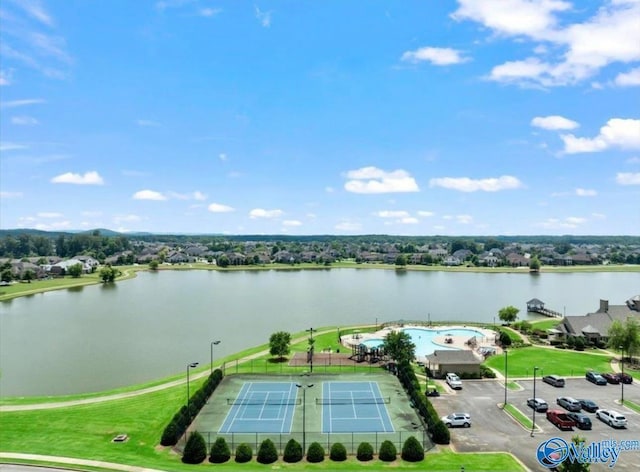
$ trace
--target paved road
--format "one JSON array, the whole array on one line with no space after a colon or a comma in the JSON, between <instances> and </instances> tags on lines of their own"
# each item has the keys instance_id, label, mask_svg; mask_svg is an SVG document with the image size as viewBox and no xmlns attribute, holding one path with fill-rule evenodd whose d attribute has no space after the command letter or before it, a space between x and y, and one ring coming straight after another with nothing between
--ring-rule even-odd
<instances>
[{"instance_id":1,"label":"paved road","mask_svg":"<svg viewBox=\"0 0 640 472\"><path fill-rule=\"evenodd\" d=\"M592 419L593 431L561 431L549 422L544 414L536 413L536 424L540 429L533 436L500 408L504 398L504 385L498 381L486 380L475 381L465 380L463 390L432 399L437 411L442 415L457 411L470 413L472 417L472 427L451 429L452 445L458 452L508 451L512 453L533 471L547 470L538 463L535 455L538 445L542 442L553 437L560 437L570 442L572 436L578 433L586 438L587 443L609 439L624 440L622 439L640 440L640 416L632 411L615 403L620 397L620 385L596 386L581 378L568 379L566 388L555 388L541 382L536 382L536 396L545 399L552 408L556 406L555 401L558 396L572 396L576 398L590 398L604 408L616 409L626 416L629 424L627 429L616 430L596 419L594 414L587 413ZM532 410L526 406L526 399L532 396L533 380L518 381L524 389L520 391L508 391L508 401L531 418ZM628 472L640 470L640 450L622 452L614 470ZM640 384L625 386L625 398L640 403ZM612 469L606 465L594 464L591 468L591 472L598 472Z\"/></svg>"}]
</instances>

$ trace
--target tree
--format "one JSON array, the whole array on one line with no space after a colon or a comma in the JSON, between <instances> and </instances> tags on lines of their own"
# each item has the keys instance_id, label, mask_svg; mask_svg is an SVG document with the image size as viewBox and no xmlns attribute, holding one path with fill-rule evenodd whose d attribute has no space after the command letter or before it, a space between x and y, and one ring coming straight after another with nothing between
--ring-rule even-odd
<instances>
[{"instance_id":1,"label":"tree","mask_svg":"<svg viewBox=\"0 0 640 472\"><path fill-rule=\"evenodd\" d=\"M3 282L11 282L13 279L13 274L11 269L7 269L3 269L0 275L0 280Z\"/></svg>"},{"instance_id":2,"label":"tree","mask_svg":"<svg viewBox=\"0 0 640 472\"><path fill-rule=\"evenodd\" d=\"M156 259L149 261L149 266L150 270L155 271L158 269L159 264L158 260L154 260Z\"/></svg>"},{"instance_id":3,"label":"tree","mask_svg":"<svg viewBox=\"0 0 640 472\"><path fill-rule=\"evenodd\" d=\"M608 332L608 347L615 350L622 348L623 353L629 357L637 355L640 350L640 322L634 316L630 316L623 322L619 320L614 320L610 326Z\"/></svg>"},{"instance_id":4,"label":"tree","mask_svg":"<svg viewBox=\"0 0 640 472\"><path fill-rule=\"evenodd\" d=\"M590 463L581 463L577 461L571 461L571 457L569 456L562 462L558 468L560 472L589 472L590 468ZM572 436L572 442L578 447L585 443L585 438L578 435Z\"/></svg>"},{"instance_id":5,"label":"tree","mask_svg":"<svg viewBox=\"0 0 640 472\"><path fill-rule=\"evenodd\" d=\"M499 319L503 321L508 324L516 320L518 314L520 310L512 305L501 308L498 313Z\"/></svg>"},{"instance_id":6,"label":"tree","mask_svg":"<svg viewBox=\"0 0 640 472\"><path fill-rule=\"evenodd\" d=\"M405 267L407 264L407 256L404 254L400 254L396 257L395 262L396 266L401 267Z\"/></svg>"},{"instance_id":7,"label":"tree","mask_svg":"<svg viewBox=\"0 0 640 472\"><path fill-rule=\"evenodd\" d=\"M231 456L231 452L229 447L226 441L223 437L218 437L213 444L211 448L209 460L212 463L223 463L228 461Z\"/></svg>"},{"instance_id":8,"label":"tree","mask_svg":"<svg viewBox=\"0 0 640 472\"><path fill-rule=\"evenodd\" d=\"M345 446L341 443L338 442L331 445L330 452L330 459L337 462L341 461L345 461L347 458L347 452Z\"/></svg>"},{"instance_id":9,"label":"tree","mask_svg":"<svg viewBox=\"0 0 640 472\"><path fill-rule=\"evenodd\" d=\"M316 442L312 442L309 447L307 453L307 461L311 463L318 463L323 461L325 453L324 449L320 443Z\"/></svg>"},{"instance_id":10,"label":"tree","mask_svg":"<svg viewBox=\"0 0 640 472\"><path fill-rule=\"evenodd\" d=\"M374 451L372 445L367 442L361 442L358 447L356 456L359 461L369 461L373 459L373 455Z\"/></svg>"},{"instance_id":11,"label":"tree","mask_svg":"<svg viewBox=\"0 0 640 472\"><path fill-rule=\"evenodd\" d=\"M199 464L203 462L207 455L206 443L201 434L196 431L189 436L183 453L182 462L189 464Z\"/></svg>"},{"instance_id":12,"label":"tree","mask_svg":"<svg viewBox=\"0 0 640 472\"><path fill-rule=\"evenodd\" d=\"M391 462L396 460L397 454L397 450L394 444L390 440L386 440L381 443L378 457L382 461L387 462Z\"/></svg>"},{"instance_id":13,"label":"tree","mask_svg":"<svg viewBox=\"0 0 640 472\"><path fill-rule=\"evenodd\" d=\"M248 462L252 459L252 455L253 453L251 447L246 443L242 443L237 446L235 454L235 462L239 463L243 463Z\"/></svg>"},{"instance_id":14,"label":"tree","mask_svg":"<svg viewBox=\"0 0 640 472\"><path fill-rule=\"evenodd\" d=\"M537 256L533 256L535 257L532 257L529 264L529 268L531 272L537 272L540 270L541 264L540 260Z\"/></svg>"},{"instance_id":15,"label":"tree","mask_svg":"<svg viewBox=\"0 0 640 472\"><path fill-rule=\"evenodd\" d=\"M23 276L23 280L27 281L29 284L35 278L35 274L32 269L28 269L24 272Z\"/></svg>"},{"instance_id":16,"label":"tree","mask_svg":"<svg viewBox=\"0 0 640 472\"><path fill-rule=\"evenodd\" d=\"M72 265L67 268L67 273L74 278L78 278L82 275L83 268L82 264L78 263L73 265Z\"/></svg>"},{"instance_id":17,"label":"tree","mask_svg":"<svg viewBox=\"0 0 640 472\"><path fill-rule=\"evenodd\" d=\"M303 457L303 453L302 448L299 442L292 438L287 443L283 455L283 461L289 463L295 463L301 461Z\"/></svg>"},{"instance_id":18,"label":"tree","mask_svg":"<svg viewBox=\"0 0 640 472\"><path fill-rule=\"evenodd\" d=\"M405 362L410 362L414 360L416 346L412 341L410 335L404 331L391 331L384 338L383 346L385 353L393 359L399 364Z\"/></svg>"},{"instance_id":19,"label":"tree","mask_svg":"<svg viewBox=\"0 0 640 472\"><path fill-rule=\"evenodd\" d=\"M277 356L281 360L290 353L291 334L287 332L281 331L272 334L269 341L270 349L270 354L273 356Z\"/></svg>"},{"instance_id":20,"label":"tree","mask_svg":"<svg viewBox=\"0 0 640 472\"><path fill-rule=\"evenodd\" d=\"M99 273L100 279L105 283L115 282L116 277L119 275L120 271L114 268L109 265L102 267Z\"/></svg>"}]
</instances>

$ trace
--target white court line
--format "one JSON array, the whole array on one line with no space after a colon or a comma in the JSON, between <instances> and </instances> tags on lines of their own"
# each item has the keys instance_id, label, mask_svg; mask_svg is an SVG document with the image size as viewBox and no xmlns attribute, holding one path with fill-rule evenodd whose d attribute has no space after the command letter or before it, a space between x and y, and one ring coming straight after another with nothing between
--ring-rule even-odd
<instances>
[{"instance_id":1,"label":"white court line","mask_svg":"<svg viewBox=\"0 0 640 472\"><path fill-rule=\"evenodd\" d=\"M247 392L246 391L252 383L244 383L239 393L236 398L236 399L245 397ZM237 409L235 411L231 423L227 427L227 431L222 431L222 427L220 432L229 433L229 431L236 420L236 418L241 407L240 405L237 405ZM235 404L228 412L222 425L225 425L228 417L236 406Z\"/></svg>"}]
</instances>

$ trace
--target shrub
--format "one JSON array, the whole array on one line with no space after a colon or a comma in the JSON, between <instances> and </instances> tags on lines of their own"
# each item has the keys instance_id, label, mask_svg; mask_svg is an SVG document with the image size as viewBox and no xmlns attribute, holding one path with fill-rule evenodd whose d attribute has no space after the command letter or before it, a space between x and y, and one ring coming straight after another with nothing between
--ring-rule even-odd
<instances>
[{"instance_id":1,"label":"shrub","mask_svg":"<svg viewBox=\"0 0 640 472\"><path fill-rule=\"evenodd\" d=\"M378 456L381 461L390 462L395 460L397 455L397 450L394 444L390 440L386 440L382 442Z\"/></svg>"},{"instance_id":2,"label":"shrub","mask_svg":"<svg viewBox=\"0 0 640 472\"><path fill-rule=\"evenodd\" d=\"M283 454L283 458L284 462L291 463L295 463L301 461L303 457L303 453L301 445L294 439L290 439L287 443Z\"/></svg>"},{"instance_id":3,"label":"shrub","mask_svg":"<svg viewBox=\"0 0 640 472\"><path fill-rule=\"evenodd\" d=\"M309 447L307 453L307 461L311 463L318 463L323 461L325 453L324 448L317 442L313 442Z\"/></svg>"},{"instance_id":4,"label":"shrub","mask_svg":"<svg viewBox=\"0 0 640 472\"><path fill-rule=\"evenodd\" d=\"M274 462L278 459L278 454L276 448L274 444L271 440L267 438L261 444L258 450L257 457L257 461L262 464L270 464Z\"/></svg>"},{"instance_id":5,"label":"shrub","mask_svg":"<svg viewBox=\"0 0 640 472\"><path fill-rule=\"evenodd\" d=\"M356 456L359 461L369 461L373 459L373 448L371 444L367 442L361 442L358 447Z\"/></svg>"},{"instance_id":6,"label":"shrub","mask_svg":"<svg viewBox=\"0 0 640 472\"><path fill-rule=\"evenodd\" d=\"M178 433L178 429L175 421L171 421L165 428L162 435L160 444L163 446L174 446L177 442L179 437Z\"/></svg>"},{"instance_id":7,"label":"shrub","mask_svg":"<svg viewBox=\"0 0 640 472\"><path fill-rule=\"evenodd\" d=\"M347 452L345 446L341 443L335 443L331 446L330 453L330 459L333 461L345 461L347 458Z\"/></svg>"},{"instance_id":8,"label":"shrub","mask_svg":"<svg viewBox=\"0 0 640 472\"><path fill-rule=\"evenodd\" d=\"M582 351L583 351L586 345L585 339L582 337L576 337L575 340L575 350Z\"/></svg>"},{"instance_id":9,"label":"shrub","mask_svg":"<svg viewBox=\"0 0 640 472\"><path fill-rule=\"evenodd\" d=\"M222 436L216 439L211 448L209 461L213 463L223 463L228 461L231 456L231 452L229 447L226 441Z\"/></svg>"},{"instance_id":10,"label":"shrub","mask_svg":"<svg viewBox=\"0 0 640 472\"><path fill-rule=\"evenodd\" d=\"M241 443L236 449L235 458L235 462L240 463L244 463L250 461L252 457L252 450L249 445L245 443Z\"/></svg>"},{"instance_id":11,"label":"shrub","mask_svg":"<svg viewBox=\"0 0 640 472\"><path fill-rule=\"evenodd\" d=\"M418 462L424 460L424 449L420 442L413 436L411 436L404 442L401 454L402 459L411 462Z\"/></svg>"},{"instance_id":12,"label":"shrub","mask_svg":"<svg viewBox=\"0 0 640 472\"><path fill-rule=\"evenodd\" d=\"M450 444L450 432L449 430L442 420L438 420L431 429L432 439L437 444Z\"/></svg>"},{"instance_id":13,"label":"shrub","mask_svg":"<svg viewBox=\"0 0 640 472\"><path fill-rule=\"evenodd\" d=\"M183 453L182 462L189 464L199 464L204 461L207 455L207 450L205 441L201 434L196 431L189 436Z\"/></svg>"},{"instance_id":14,"label":"shrub","mask_svg":"<svg viewBox=\"0 0 640 472\"><path fill-rule=\"evenodd\" d=\"M496 378L496 373L491 369L483 365L480 366L480 371L481 377L486 378Z\"/></svg>"}]
</instances>

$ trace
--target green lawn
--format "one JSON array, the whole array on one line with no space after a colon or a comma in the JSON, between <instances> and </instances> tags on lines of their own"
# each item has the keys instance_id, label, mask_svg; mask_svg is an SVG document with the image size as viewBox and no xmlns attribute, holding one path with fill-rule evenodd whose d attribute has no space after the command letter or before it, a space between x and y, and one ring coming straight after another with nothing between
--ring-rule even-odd
<instances>
[{"instance_id":1,"label":"green lawn","mask_svg":"<svg viewBox=\"0 0 640 472\"><path fill-rule=\"evenodd\" d=\"M537 377L553 374L564 376L584 376L586 371L591 370L605 372L611 370L610 364L611 356L593 353L531 346L522 348L508 350L508 377L532 377L534 366L539 366ZM497 355L489 358L484 365L496 369L504 375L505 355Z\"/></svg>"}]
</instances>

